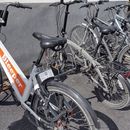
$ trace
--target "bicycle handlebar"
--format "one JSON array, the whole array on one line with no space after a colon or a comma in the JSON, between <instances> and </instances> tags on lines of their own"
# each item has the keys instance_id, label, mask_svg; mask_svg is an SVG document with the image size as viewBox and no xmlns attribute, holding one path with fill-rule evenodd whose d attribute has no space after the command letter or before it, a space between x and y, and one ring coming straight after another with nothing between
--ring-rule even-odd
<instances>
[{"instance_id":1,"label":"bicycle handlebar","mask_svg":"<svg viewBox=\"0 0 130 130\"><path fill-rule=\"evenodd\" d=\"M126 7L130 7L130 5L126 5L120 4L121 5L117 5L106 8L104 11L113 10L118 10Z\"/></svg>"},{"instance_id":2,"label":"bicycle handlebar","mask_svg":"<svg viewBox=\"0 0 130 130\"><path fill-rule=\"evenodd\" d=\"M109 0L100 0L100 1L92 3L86 3L79 8L83 8L86 7L95 6L96 4L100 5L106 2L109 2Z\"/></svg>"},{"instance_id":3,"label":"bicycle handlebar","mask_svg":"<svg viewBox=\"0 0 130 130\"><path fill-rule=\"evenodd\" d=\"M99 0L98 3L98 4L102 4L106 2L109 2L109 0Z\"/></svg>"},{"instance_id":4,"label":"bicycle handlebar","mask_svg":"<svg viewBox=\"0 0 130 130\"><path fill-rule=\"evenodd\" d=\"M95 5L92 3L87 3L83 5L79 8L81 8L93 6Z\"/></svg>"},{"instance_id":5,"label":"bicycle handlebar","mask_svg":"<svg viewBox=\"0 0 130 130\"><path fill-rule=\"evenodd\" d=\"M6 26L7 21L8 17L9 12L8 14L8 8L12 6L13 7L27 9L31 9L33 8L27 5L22 4L18 2L15 3L10 3L7 5L6 6L4 10L0 10L2 11L2 16L1 17L4 22L5 23L0 23L0 28L2 26Z\"/></svg>"},{"instance_id":6,"label":"bicycle handlebar","mask_svg":"<svg viewBox=\"0 0 130 130\"><path fill-rule=\"evenodd\" d=\"M10 6L18 8L28 9L32 9L32 7L27 5L22 4L18 2L14 3L11 3L6 6L7 9L9 6Z\"/></svg>"},{"instance_id":7,"label":"bicycle handlebar","mask_svg":"<svg viewBox=\"0 0 130 130\"><path fill-rule=\"evenodd\" d=\"M83 2L82 0L77 0L66 2L64 2L64 0L59 1L61 2L56 2L49 5L50 6L52 6L57 7L57 6L62 4L65 5L70 5Z\"/></svg>"},{"instance_id":8,"label":"bicycle handlebar","mask_svg":"<svg viewBox=\"0 0 130 130\"><path fill-rule=\"evenodd\" d=\"M56 2L49 5L50 6L57 7L58 6L62 3L60 2Z\"/></svg>"}]
</instances>

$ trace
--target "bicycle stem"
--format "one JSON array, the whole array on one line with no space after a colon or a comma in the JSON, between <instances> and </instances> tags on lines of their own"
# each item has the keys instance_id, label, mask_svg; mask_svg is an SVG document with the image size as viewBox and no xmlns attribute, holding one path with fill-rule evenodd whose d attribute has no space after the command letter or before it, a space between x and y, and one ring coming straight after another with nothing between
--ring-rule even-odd
<instances>
[{"instance_id":1,"label":"bicycle stem","mask_svg":"<svg viewBox=\"0 0 130 130\"><path fill-rule=\"evenodd\" d=\"M63 27L61 31L62 36L64 37L66 33L67 22L68 20L68 16L70 12L69 11L69 6L71 5L67 4L66 7L66 9L65 14Z\"/></svg>"}]
</instances>

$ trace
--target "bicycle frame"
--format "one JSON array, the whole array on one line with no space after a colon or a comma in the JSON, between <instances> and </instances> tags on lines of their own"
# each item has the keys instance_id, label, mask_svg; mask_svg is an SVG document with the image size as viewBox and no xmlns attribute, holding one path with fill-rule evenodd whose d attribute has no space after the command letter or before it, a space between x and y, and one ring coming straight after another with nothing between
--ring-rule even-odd
<instances>
[{"instance_id":1,"label":"bicycle frame","mask_svg":"<svg viewBox=\"0 0 130 130\"><path fill-rule=\"evenodd\" d=\"M30 72L30 77L28 80L22 71L16 63L12 56L10 54L1 41L0 42L0 63L6 74L14 91L15 91L15 95L22 105L23 106L34 116L37 120L45 122L28 106L26 101L27 101L31 93L33 94L39 87L39 85L36 78L36 74L38 73L37 71L37 67L38 66L34 65L31 73ZM45 76L43 80L45 80L49 78L53 76L53 75L54 74L50 75L50 77L47 74L45 79Z\"/></svg>"},{"instance_id":2,"label":"bicycle frame","mask_svg":"<svg viewBox=\"0 0 130 130\"><path fill-rule=\"evenodd\" d=\"M121 27L120 23L118 22L120 21L124 21L126 19L121 16L117 14L116 14L114 18L114 20L116 24L120 31L120 32L124 38L126 43L129 45L128 38L127 34L125 33Z\"/></svg>"},{"instance_id":3,"label":"bicycle frame","mask_svg":"<svg viewBox=\"0 0 130 130\"><path fill-rule=\"evenodd\" d=\"M85 33L85 35L84 35L82 40L81 43L86 44L82 41L85 41L85 38L87 34L87 29L89 29L93 34L95 38L97 45L98 43L98 38L94 30L91 28L92 24L90 24L82 23L82 25L86 28Z\"/></svg>"},{"instance_id":4,"label":"bicycle frame","mask_svg":"<svg viewBox=\"0 0 130 130\"><path fill-rule=\"evenodd\" d=\"M101 39L99 39L97 35L93 29L92 28L92 24L90 23L82 23L82 27L83 26L86 28L85 33L82 40L80 44L80 46L79 46L71 41L69 39L67 43L71 46L72 46L78 50L80 53L82 50L82 53L86 59L90 61L90 62L94 67L99 76L103 83L105 87L104 89L101 85L101 87L106 91L108 90L108 88L105 81L104 80L104 79L100 71L100 69L101 65L94 60L85 50L82 49L84 48L79 47L83 44L86 44L82 41L85 41L85 38L87 34L87 29L89 29L93 34L95 38L97 44L99 43L100 45L99 41L101 41ZM102 41L102 43L106 49L107 52L109 56L110 61L112 62L114 59L111 53L107 44L103 38ZM104 24L108 26L112 26L111 25L110 23L107 23L102 20L98 18L97 19L97 20ZM91 76L91 79L97 84L99 83ZM123 29L122 32L123 34Z\"/></svg>"},{"instance_id":5,"label":"bicycle frame","mask_svg":"<svg viewBox=\"0 0 130 130\"><path fill-rule=\"evenodd\" d=\"M115 14L114 18L114 25L115 23L116 25L119 29L121 34L122 34L123 37L125 42L130 46L130 43L129 43L127 34L125 33L121 27L120 23L118 22L121 21L125 20L126 19L121 16L117 14ZM89 29L93 34L96 40L97 45L99 42L100 41L95 32L91 27L92 26L91 22L90 24L84 23L82 23L82 25ZM110 61L112 62L114 59L109 49L107 44L104 39L102 39L102 43L106 49L107 52L109 56ZM97 20L107 26L111 26L111 24L113 24L113 23L106 23L106 22L96 17ZM123 42L120 47L119 49L119 53L120 52L124 42ZM84 42L84 40L86 36L86 33L83 38L83 40ZM82 41L82 45L83 43ZM118 53L117 54L118 56Z\"/></svg>"},{"instance_id":6,"label":"bicycle frame","mask_svg":"<svg viewBox=\"0 0 130 130\"><path fill-rule=\"evenodd\" d=\"M86 43L82 42L86 40L85 39L87 34L87 29L88 29L92 32L94 37L96 41L97 46L98 45L100 40L99 39L97 35L94 30L93 30L91 26L93 25L90 23L91 24L83 23L82 24L86 29L85 33L81 42L81 45ZM105 47L109 56L111 62L112 60L113 62L113 58L109 49L107 45L107 44L103 38L103 42L102 43ZM96 19L105 25L109 26L111 25L98 18L96 18ZM97 50L96 49L96 51L97 51Z\"/></svg>"},{"instance_id":7,"label":"bicycle frame","mask_svg":"<svg viewBox=\"0 0 130 130\"><path fill-rule=\"evenodd\" d=\"M101 64L96 61L97 60L92 59L94 58L90 56L87 51L86 51L81 47L79 46L75 43L68 39L67 38L67 43L71 48L71 46L75 48L80 52L82 52L82 53L86 60L90 60L89 61L93 66L95 70L98 74L103 83L105 87L100 86L100 85L91 75L91 79L97 84L101 87L103 87L101 88L105 90L103 91L108 91L108 88L103 76L101 73L100 68L103 68L103 66L99 65Z\"/></svg>"},{"instance_id":8,"label":"bicycle frame","mask_svg":"<svg viewBox=\"0 0 130 130\"><path fill-rule=\"evenodd\" d=\"M113 59L113 57L109 49L107 44L103 38L103 45L104 45L109 56L110 61L112 62L114 59L115 61L115 59L118 55L119 53L122 49L124 42L128 43L126 44L130 46L130 43L129 43L127 34L124 32L119 22L119 21L123 21L126 19L121 16L117 14L115 14L114 19L114 24L116 25L123 37L124 38L122 44L121 44L115 57ZM111 26L112 23L113 25L113 22L111 23L107 26ZM99 20L101 19L98 19L101 23L102 21ZM105 23L105 22L102 23L106 24Z\"/></svg>"},{"instance_id":9,"label":"bicycle frame","mask_svg":"<svg viewBox=\"0 0 130 130\"><path fill-rule=\"evenodd\" d=\"M29 92L28 94L27 91L30 91L32 87L33 86L29 85L29 81L18 66L14 60L11 56L10 54L5 47L1 41L0 42L0 62L12 86L16 94L16 95L20 101L24 101L22 102L26 101L29 96Z\"/></svg>"},{"instance_id":10,"label":"bicycle frame","mask_svg":"<svg viewBox=\"0 0 130 130\"><path fill-rule=\"evenodd\" d=\"M109 91L107 85L101 72L99 68L104 68L99 64L101 63L98 63L95 59L94 61L93 57L92 57L87 53L89 52L87 52L82 48L75 43L68 39L67 40L67 44L71 47L77 48L75 49L79 51L77 52L82 52L82 53L87 61L88 59L89 61L93 66L95 70L99 76L102 81L104 85L104 87L101 86L98 82L99 81L96 81L91 75L91 79L97 84L105 91L108 92ZM65 37L67 33L66 34L66 29L67 23L69 12L69 8L70 4L66 4L66 6L64 20L63 26L61 30L62 37ZM72 50L71 51L73 54L74 57L75 55Z\"/></svg>"}]
</instances>

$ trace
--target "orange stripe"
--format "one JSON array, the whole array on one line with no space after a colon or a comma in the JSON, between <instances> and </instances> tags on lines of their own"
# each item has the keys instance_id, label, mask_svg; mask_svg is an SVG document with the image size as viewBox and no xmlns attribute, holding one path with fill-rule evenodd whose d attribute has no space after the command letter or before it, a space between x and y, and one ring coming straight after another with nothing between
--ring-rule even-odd
<instances>
[{"instance_id":1,"label":"orange stripe","mask_svg":"<svg viewBox=\"0 0 130 130\"><path fill-rule=\"evenodd\" d=\"M19 91L21 95L23 95L25 88L26 87L24 81L23 80L18 73L12 64L4 53L2 49L0 49L0 56L2 59L5 65L8 70L8 72L9 72L11 76L13 81L14 81L15 85Z\"/></svg>"},{"instance_id":2,"label":"orange stripe","mask_svg":"<svg viewBox=\"0 0 130 130\"><path fill-rule=\"evenodd\" d=\"M0 50L0 56L2 57L4 54L1 48Z\"/></svg>"}]
</instances>

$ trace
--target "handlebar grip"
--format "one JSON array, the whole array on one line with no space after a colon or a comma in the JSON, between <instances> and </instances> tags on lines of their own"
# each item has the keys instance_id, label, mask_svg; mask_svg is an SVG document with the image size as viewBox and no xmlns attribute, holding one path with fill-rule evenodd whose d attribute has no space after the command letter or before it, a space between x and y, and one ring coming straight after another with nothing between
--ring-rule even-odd
<instances>
[{"instance_id":1,"label":"handlebar grip","mask_svg":"<svg viewBox=\"0 0 130 130\"><path fill-rule=\"evenodd\" d=\"M109 2L109 0L99 0L98 3L98 4L102 4L106 2Z\"/></svg>"},{"instance_id":2,"label":"handlebar grip","mask_svg":"<svg viewBox=\"0 0 130 130\"><path fill-rule=\"evenodd\" d=\"M19 3L13 3L15 4L10 4L13 6L17 8L30 9L32 9L32 7L30 6Z\"/></svg>"},{"instance_id":3,"label":"handlebar grip","mask_svg":"<svg viewBox=\"0 0 130 130\"><path fill-rule=\"evenodd\" d=\"M61 2L56 2L49 5L50 6L54 6L55 7L62 4L65 5L71 5L76 3L80 3L84 1L80 0L76 0L67 2L65 2L62 0L59 1Z\"/></svg>"},{"instance_id":4,"label":"handlebar grip","mask_svg":"<svg viewBox=\"0 0 130 130\"><path fill-rule=\"evenodd\" d=\"M123 8L127 6L128 5L118 4L120 5L116 5L111 7L106 8L104 11L113 10L111 9L115 10Z\"/></svg>"},{"instance_id":5,"label":"handlebar grip","mask_svg":"<svg viewBox=\"0 0 130 130\"><path fill-rule=\"evenodd\" d=\"M74 0L69 2L63 3L66 5L73 5L74 4L84 2L81 0Z\"/></svg>"},{"instance_id":6,"label":"handlebar grip","mask_svg":"<svg viewBox=\"0 0 130 130\"><path fill-rule=\"evenodd\" d=\"M58 6L62 3L58 2L56 2L51 4L48 6L53 6L54 7Z\"/></svg>"},{"instance_id":7,"label":"handlebar grip","mask_svg":"<svg viewBox=\"0 0 130 130\"><path fill-rule=\"evenodd\" d=\"M75 0L74 3L80 3L84 1L81 0Z\"/></svg>"},{"instance_id":8,"label":"handlebar grip","mask_svg":"<svg viewBox=\"0 0 130 130\"><path fill-rule=\"evenodd\" d=\"M95 4L99 4L99 5L104 3L105 2L109 2L109 0L101 0L95 3L87 3L80 7L81 8L92 6L95 6Z\"/></svg>"},{"instance_id":9,"label":"handlebar grip","mask_svg":"<svg viewBox=\"0 0 130 130\"><path fill-rule=\"evenodd\" d=\"M79 8L82 8L91 6L95 5L92 3L87 3L83 5Z\"/></svg>"},{"instance_id":10,"label":"handlebar grip","mask_svg":"<svg viewBox=\"0 0 130 130\"><path fill-rule=\"evenodd\" d=\"M114 6L110 7L109 7L104 10L105 11L116 9L116 7Z\"/></svg>"}]
</instances>

